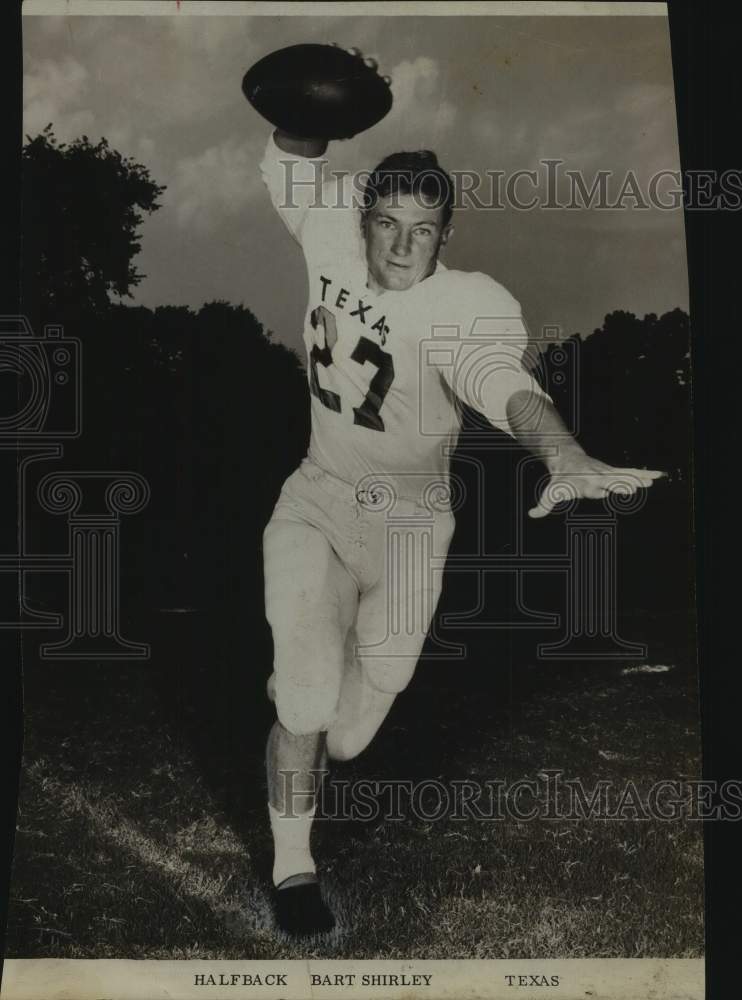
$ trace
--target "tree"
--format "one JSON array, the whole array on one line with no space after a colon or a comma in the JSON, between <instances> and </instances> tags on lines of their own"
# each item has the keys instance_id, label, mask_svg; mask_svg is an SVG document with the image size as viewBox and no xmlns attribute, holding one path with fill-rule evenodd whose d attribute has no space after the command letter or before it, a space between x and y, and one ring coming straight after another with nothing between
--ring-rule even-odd
<instances>
[{"instance_id":1,"label":"tree","mask_svg":"<svg viewBox=\"0 0 742 1000\"><path fill-rule=\"evenodd\" d=\"M569 396L576 393L580 412L580 438L587 450L616 465L647 465L687 478L690 459L690 331L688 314L677 308L659 317L652 312L641 319L629 312L618 310L606 315L603 325L583 341L573 335L578 363L576 370L559 383L554 382L553 373L565 370L559 345L551 345L546 354L545 363L552 376L549 380L549 389L562 413L572 412Z\"/></svg>"},{"instance_id":2,"label":"tree","mask_svg":"<svg viewBox=\"0 0 742 1000\"><path fill-rule=\"evenodd\" d=\"M58 143L50 125L33 139L29 137L22 154L23 194L22 304L34 323L57 322L89 312L99 312L108 308L111 295L127 297L144 276L135 269L133 261L140 249L139 229L144 217L159 209L158 198L165 189L153 181L146 167L110 148L105 138L93 145L85 135L69 144Z\"/></svg>"},{"instance_id":3,"label":"tree","mask_svg":"<svg viewBox=\"0 0 742 1000\"><path fill-rule=\"evenodd\" d=\"M652 312L642 318L621 309L606 315L602 327L583 340L571 336L579 360L574 377L569 371L559 345L550 345L545 358L549 389L559 410L565 415L573 412L574 396L579 404L579 438L587 451L610 463L621 466L663 469L669 477L654 485L635 514L619 517L619 588L625 635L629 636L632 614L665 616L663 639L674 633L687 642L687 624L692 621L692 451L690 333L689 316L678 307L659 317ZM556 372L567 375L560 383L554 380Z\"/></svg>"}]
</instances>

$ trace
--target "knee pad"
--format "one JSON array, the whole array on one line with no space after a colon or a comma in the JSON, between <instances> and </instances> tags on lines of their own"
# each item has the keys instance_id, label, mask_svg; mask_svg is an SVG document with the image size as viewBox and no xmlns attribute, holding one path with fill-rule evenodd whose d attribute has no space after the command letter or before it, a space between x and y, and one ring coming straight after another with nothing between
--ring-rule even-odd
<instances>
[{"instance_id":1,"label":"knee pad","mask_svg":"<svg viewBox=\"0 0 742 1000\"><path fill-rule=\"evenodd\" d=\"M385 657L359 656L358 658L365 677L372 686L381 692L387 694L399 694L410 684L416 668L418 657L414 656Z\"/></svg>"},{"instance_id":2,"label":"knee pad","mask_svg":"<svg viewBox=\"0 0 742 1000\"><path fill-rule=\"evenodd\" d=\"M331 760L346 762L355 758L368 746L375 734L359 736L355 734L351 735L346 732L339 735L330 730L327 739L327 752Z\"/></svg>"},{"instance_id":3,"label":"knee pad","mask_svg":"<svg viewBox=\"0 0 742 1000\"><path fill-rule=\"evenodd\" d=\"M275 676L275 701L278 718L282 726L295 736L307 735L327 730L333 722L337 709L340 691L339 682L328 678L310 685L296 683L289 678L282 678L280 673Z\"/></svg>"}]
</instances>

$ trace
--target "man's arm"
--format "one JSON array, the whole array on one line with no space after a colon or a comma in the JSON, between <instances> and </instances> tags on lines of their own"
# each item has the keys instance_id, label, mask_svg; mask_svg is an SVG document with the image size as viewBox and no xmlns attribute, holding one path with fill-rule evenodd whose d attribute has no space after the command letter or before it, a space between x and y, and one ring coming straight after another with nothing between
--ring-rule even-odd
<instances>
[{"instance_id":1,"label":"man's arm","mask_svg":"<svg viewBox=\"0 0 742 1000\"><path fill-rule=\"evenodd\" d=\"M324 160L322 156L328 146L325 139L297 137L276 129L269 138L260 166L261 175L275 209L296 241L301 244L304 226L311 204L321 204Z\"/></svg>"},{"instance_id":2,"label":"man's arm","mask_svg":"<svg viewBox=\"0 0 742 1000\"><path fill-rule=\"evenodd\" d=\"M602 499L611 492L629 494L649 485L665 473L645 469L615 468L589 456L567 429L553 403L524 364L530 338L518 303L507 290L485 275L473 274L468 277L465 304L461 308L461 314L473 317L463 329L463 336L453 338L448 346L455 361L441 368L441 373L458 397L543 461L551 476L536 506L529 511L530 517L543 517L561 502L578 498ZM436 341L436 348L444 347L444 341Z\"/></svg>"},{"instance_id":3,"label":"man's arm","mask_svg":"<svg viewBox=\"0 0 742 1000\"><path fill-rule=\"evenodd\" d=\"M506 412L509 424L515 438L521 445L543 461L550 472L557 472L565 462L577 461L587 457L586 453L573 435L571 435L551 400L544 395L534 396L533 392L522 388L511 395L506 404Z\"/></svg>"},{"instance_id":4,"label":"man's arm","mask_svg":"<svg viewBox=\"0 0 742 1000\"><path fill-rule=\"evenodd\" d=\"M321 204L324 161L323 157L328 147L328 139L316 136L298 136L276 127L269 139L260 168L263 180L268 190L275 208L296 241L302 243L303 231L310 206ZM356 49L349 49L353 55L361 57L361 53ZM376 60L364 60L375 69Z\"/></svg>"},{"instance_id":5,"label":"man's arm","mask_svg":"<svg viewBox=\"0 0 742 1000\"><path fill-rule=\"evenodd\" d=\"M549 471L550 479L542 493L537 505L528 512L530 517L539 518L551 512L558 503L578 498L602 499L611 493L632 494L640 488L646 488L666 473L653 470L612 467L588 455L575 438L570 434L552 402L542 394L537 395L529 389L521 389L513 393L507 400L506 413L513 435L520 444L543 461Z\"/></svg>"}]
</instances>

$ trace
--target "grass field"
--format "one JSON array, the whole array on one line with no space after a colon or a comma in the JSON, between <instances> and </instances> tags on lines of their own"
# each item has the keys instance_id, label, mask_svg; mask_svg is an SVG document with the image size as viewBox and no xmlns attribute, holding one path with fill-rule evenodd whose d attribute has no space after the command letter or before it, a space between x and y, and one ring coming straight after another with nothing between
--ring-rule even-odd
<instances>
[{"instance_id":1,"label":"grass field","mask_svg":"<svg viewBox=\"0 0 742 1000\"><path fill-rule=\"evenodd\" d=\"M26 742L7 948L10 957L230 959L319 958L696 957L703 949L703 858L701 824L685 821L535 820L419 819L317 822L315 852L340 926L328 939L298 945L286 941L273 928L269 895L270 851L261 750L270 715L261 695L266 665L245 661L226 669L204 654L207 631L194 615L168 619L152 662L144 665L31 663L25 668ZM625 664L552 665L532 661L504 674L498 683L466 689L452 672L422 665L370 751L334 772L339 779L517 780L553 767L585 782L633 780L642 793L656 780L698 776L697 708L692 665L673 664L668 672L624 674Z\"/></svg>"}]
</instances>

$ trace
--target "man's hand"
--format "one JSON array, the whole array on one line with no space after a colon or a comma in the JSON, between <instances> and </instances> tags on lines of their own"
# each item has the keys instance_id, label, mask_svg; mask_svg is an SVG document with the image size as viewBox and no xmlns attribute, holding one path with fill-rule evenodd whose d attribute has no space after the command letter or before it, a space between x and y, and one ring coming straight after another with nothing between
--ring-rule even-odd
<instances>
[{"instance_id":1,"label":"man's hand","mask_svg":"<svg viewBox=\"0 0 742 1000\"><path fill-rule=\"evenodd\" d=\"M391 106L391 77L379 75L377 61L370 56L365 57L359 48L343 49L333 41L330 46L294 46L295 49L324 49L331 52L334 47L350 63L342 72L336 67L314 67L314 74L307 77L306 89L300 92L302 112L301 120L294 114L273 118L259 107L262 114L278 126L273 134L277 147L287 153L312 159L322 156L327 148L328 138L348 138L369 128L383 117ZM325 69L327 73L325 90L329 96L322 97L324 89L315 85ZM279 90L284 101L291 89L282 86ZM316 105L307 118L306 109L309 99ZM286 119L306 128L301 131L286 123ZM347 92L344 96L345 107L343 107L343 87ZM355 92L352 84L356 77Z\"/></svg>"},{"instance_id":2,"label":"man's hand","mask_svg":"<svg viewBox=\"0 0 742 1000\"><path fill-rule=\"evenodd\" d=\"M274 140L278 148L291 155L314 159L323 155L328 145L328 140L321 138L305 138L292 135L277 128L273 134Z\"/></svg>"},{"instance_id":3,"label":"man's hand","mask_svg":"<svg viewBox=\"0 0 742 1000\"><path fill-rule=\"evenodd\" d=\"M527 512L531 518L541 518L550 513L559 503L581 498L602 499L612 493L626 496L651 486L655 480L664 476L665 472L643 469L613 467L589 456L580 447L575 447L562 456L546 461L550 474L550 478L539 499L538 504Z\"/></svg>"}]
</instances>

